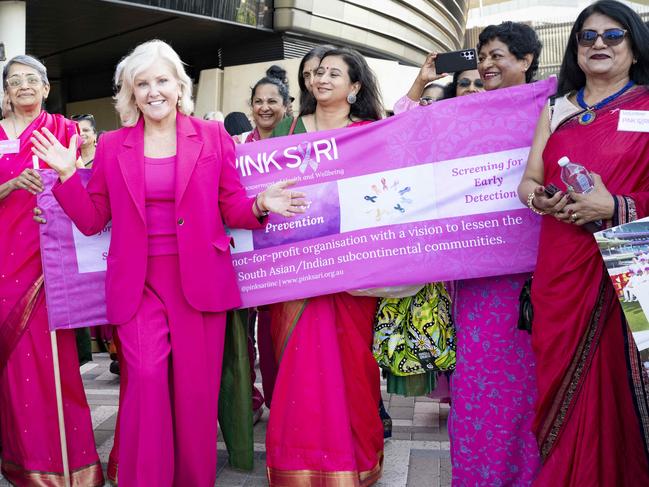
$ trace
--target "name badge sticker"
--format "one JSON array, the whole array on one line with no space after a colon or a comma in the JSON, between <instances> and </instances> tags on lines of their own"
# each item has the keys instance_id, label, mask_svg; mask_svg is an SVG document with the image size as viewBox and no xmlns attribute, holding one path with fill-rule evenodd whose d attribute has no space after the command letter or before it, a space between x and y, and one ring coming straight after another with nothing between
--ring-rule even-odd
<instances>
[{"instance_id":1,"label":"name badge sticker","mask_svg":"<svg viewBox=\"0 0 649 487\"><path fill-rule=\"evenodd\" d=\"M637 132L644 132L649 133L649 111L645 110L620 110L619 114L618 131Z\"/></svg>"},{"instance_id":2,"label":"name badge sticker","mask_svg":"<svg viewBox=\"0 0 649 487\"><path fill-rule=\"evenodd\" d=\"M17 154L20 150L20 139L12 139L8 140L0 141L0 155L9 154Z\"/></svg>"}]
</instances>

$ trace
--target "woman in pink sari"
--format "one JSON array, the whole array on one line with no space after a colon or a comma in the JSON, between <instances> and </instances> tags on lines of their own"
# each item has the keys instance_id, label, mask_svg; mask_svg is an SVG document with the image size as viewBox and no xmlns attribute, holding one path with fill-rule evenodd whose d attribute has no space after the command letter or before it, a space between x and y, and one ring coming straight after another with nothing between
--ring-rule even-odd
<instances>
[{"instance_id":1,"label":"woman in pink sari","mask_svg":"<svg viewBox=\"0 0 649 487\"><path fill-rule=\"evenodd\" d=\"M649 135L638 126L620 130L618 125L624 110L649 113L649 33L637 14L618 1L604 0L587 7L578 17L572 29L562 66L558 93L540 119L526 172L519 188L519 196L537 213L544 214L537 265L532 286L533 322L533 346L536 357L539 396L534 427L543 462L534 486L649 486L649 379L639 359L638 351L594 238L583 225L600 220L604 228L649 216ZM594 188L588 195L560 192L550 199L543 194L544 185L553 184L563 189L558 162L564 155L593 172Z\"/></svg>"},{"instance_id":2,"label":"woman in pink sari","mask_svg":"<svg viewBox=\"0 0 649 487\"><path fill-rule=\"evenodd\" d=\"M31 56L17 56L6 64L3 71L4 89L13 109L0 124L0 217L3 229L0 234L0 434L2 449L2 474L14 485L62 486L64 481L57 415L51 345L43 286L38 225L32 221L31 212L36 205L35 194L43 189L37 172L33 170L30 138L35 130L47 128L65 145L76 131L76 124L59 115L51 115L41 108L50 90L45 67ZM74 330L57 331L69 464L73 486L103 486L104 479L95 447L90 414L79 371Z\"/></svg>"},{"instance_id":3,"label":"woman in pink sari","mask_svg":"<svg viewBox=\"0 0 649 487\"><path fill-rule=\"evenodd\" d=\"M531 428L534 415L533 407L536 397L534 362L530 334L517 328L518 300L522 287L529 274L516 274L458 281L453 298L457 341L457 363L451 379L451 410L449 418L449 430L453 480L453 486L495 486L508 485L521 487L530 485L539 466L539 458ZM523 23L505 22L499 25L488 26L480 33L478 47L479 69L486 91L500 89L531 82L538 65L541 45L534 30ZM514 128L508 131L503 130L503 136L514 134Z\"/></svg>"},{"instance_id":4,"label":"woman in pink sari","mask_svg":"<svg viewBox=\"0 0 649 487\"><path fill-rule=\"evenodd\" d=\"M380 395L379 370L371 351L373 322L377 303L376 298L354 297L344 292L314 298L271 305L271 335L279 369L275 385L267 436L267 467L270 486L287 487L299 486L348 487L369 486L381 477L383 456L383 426L378 410ZM274 131L275 136L357 126L381 118L380 96L374 76L363 57L355 51L337 48L324 54L316 71L313 83L313 99L302 117L284 120Z\"/></svg>"}]
</instances>

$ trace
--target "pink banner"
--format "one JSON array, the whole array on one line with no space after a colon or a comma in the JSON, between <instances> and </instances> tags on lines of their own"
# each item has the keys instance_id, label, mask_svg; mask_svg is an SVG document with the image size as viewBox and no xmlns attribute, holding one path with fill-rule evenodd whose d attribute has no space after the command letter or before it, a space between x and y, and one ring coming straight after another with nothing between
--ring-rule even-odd
<instances>
[{"instance_id":1,"label":"pink banner","mask_svg":"<svg viewBox=\"0 0 649 487\"><path fill-rule=\"evenodd\" d=\"M40 226L40 240L46 299L50 329L75 328L106 324L105 285L106 260L110 239L110 224L99 234L86 237L75 227L59 205L51 191L58 177L54 170L40 170L45 190L37 196L37 203L43 212L47 223ZM78 169L84 185L89 181L91 169Z\"/></svg>"},{"instance_id":2,"label":"pink banner","mask_svg":"<svg viewBox=\"0 0 649 487\"><path fill-rule=\"evenodd\" d=\"M254 306L350 290L462 279L533 271L536 258L540 219L519 202L516 190L525 166L537 119L548 97L556 91L555 78L541 82L442 101L361 127L297 135L237 146L237 168L250 196L279 180L294 179L312 203L307 213L289 220L272 214L266 229L257 231L231 230L235 243L233 255L244 307ZM56 178L52 171L41 171L48 189L37 198L49 223L41 226L41 243L51 329L105 324L104 277L110 227L96 236L84 237L77 231L55 201L50 190Z\"/></svg>"},{"instance_id":3,"label":"pink banner","mask_svg":"<svg viewBox=\"0 0 649 487\"><path fill-rule=\"evenodd\" d=\"M245 307L358 289L463 279L531 271L535 265L540 220L519 201L516 190L523 173L539 112L556 88L555 78L531 84L447 100L358 128L329 131L272 139L237 147L237 168L250 195L259 192L272 182L292 178L313 203L306 214L290 220L272 215L266 229L255 231L232 230L235 243L233 258Z\"/></svg>"}]
</instances>

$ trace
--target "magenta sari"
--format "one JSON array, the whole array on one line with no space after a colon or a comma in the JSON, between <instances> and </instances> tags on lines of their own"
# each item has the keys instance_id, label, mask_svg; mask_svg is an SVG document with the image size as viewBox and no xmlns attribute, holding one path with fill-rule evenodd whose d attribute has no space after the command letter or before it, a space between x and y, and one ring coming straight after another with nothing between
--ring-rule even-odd
<instances>
[{"instance_id":1,"label":"magenta sari","mask_svg":"<svg viewBox=\"0 0 649 487\"><path fill-rule=\"evenodd\" d=\"M32 219L32 210L36 203L36 197L24 190L15 190L0 202L0 219L3 229L0 233L0 435L2 447L2 474L15 486L59 487L64 485L62 457L60 446L50 336L44 297L38 226ZM79 371L74 330L57 331L68 453L73 486L103 486L104 480L95 447L90 413ZM24 169L32 167L31 146L29 139L33 131L47 127L65 146L76 131L76 124L59 115L52 115L43 111L20 135L20 153L0 155L0 183L17 177ZM7 140L7 136L0 126L0 140Z\"/></svg>"},{"instance_id":2,"label":"magenta sari","mask_svg":"<svg viewBox=\"0 0 649 487\"><path fill-rule=\"evenodd\" d=\"M276 359L280 366L276 381L267 433L267 455L268 477L271 486L286 487L300 486L345 487L370 486L381 477L383 458L383 425L378 412L380 396L379 370L371 351L373 324L377 303L376 298L356 297L343 292L309 299L271 305L271 331Z\"/></svg>"},{"instance_id":3,"label":"magenta sari","mask_svg":"<svg viewBox=\"0 0 649 487\"><path fill-rule=\"evenodd\" d=\"M383 461L383 423L379 416L380 386L379 368L372 354L373 323L377 305L377 298L356 297L346 293L337 293L313 298L270 305L272 343L279 369L274 387L271 411L266 438L268 480L271 487L317 486L324 487L362 487L372 485L381 477ZM275 129L274 136L288 134L291 120L287 119ZM294 133L304 133L306 129L299 118ZM370 123L363 121L354 123L350 127Z\"/></svg>"},{"instance_id":4,"label":"magenta sari","mask_svg":"<svg viewBox=\"0 0 649 487\"><path fill-rule=\"evenodd\" d=\"M542 223L538 261L532 287L532 300L534 308L533 345L537 360L537 377L539 396L534 427L544 464L534 486L649 486L649 379L640 362L638 351L593 236L580 228L546 216ZM649 87L639 86L597 111L594 123L583 126L574 118L561 125L551 136L544 151L545 181L562 187L557 160L565 155L598 174L617 202L617 211L611 224L616 225L649 216L649 133L617 131L620 110L649 110Z\"/></svg>"}]
</instances>

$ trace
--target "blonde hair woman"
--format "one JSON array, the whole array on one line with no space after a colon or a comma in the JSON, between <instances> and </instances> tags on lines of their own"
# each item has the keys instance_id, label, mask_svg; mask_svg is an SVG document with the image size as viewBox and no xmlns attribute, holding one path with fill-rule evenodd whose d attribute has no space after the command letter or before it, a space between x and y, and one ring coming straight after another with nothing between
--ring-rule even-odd
<instances>
[{"instance_id":1,"label":"blonde hair woman","mask_svg":"<svg viewBox=\"0 0 649 487\"><path fill-rule=\"evenodd\" d=\"M93 235L112 219L112 239L108 259L106 290L108 320L115 325L121 348L122 379L116 450L111 457L119 463L120 484L127 487L143 485L213 487L216 475L217 411L225 326L225 311L241 304L224 223L233 228L262 228L269 210L289 217L304 210L303 194L284 189L288 184L272 186L252 199L246 196L234 165L234 145L221 123L192 118L191 83L176 52L164 42L155 40L140 45L118 65L115 79L119 87L115 104L125 127L101 136L95 159L93 176L84 190L74 167L76 148L75 140L68 149L52 139L47 131L34 137L35 153L59 173L61 184L54 190L57 200L82 232ZM115 482L117 469L113 462L108 474Z\"/></svg>"}]
</instances>

